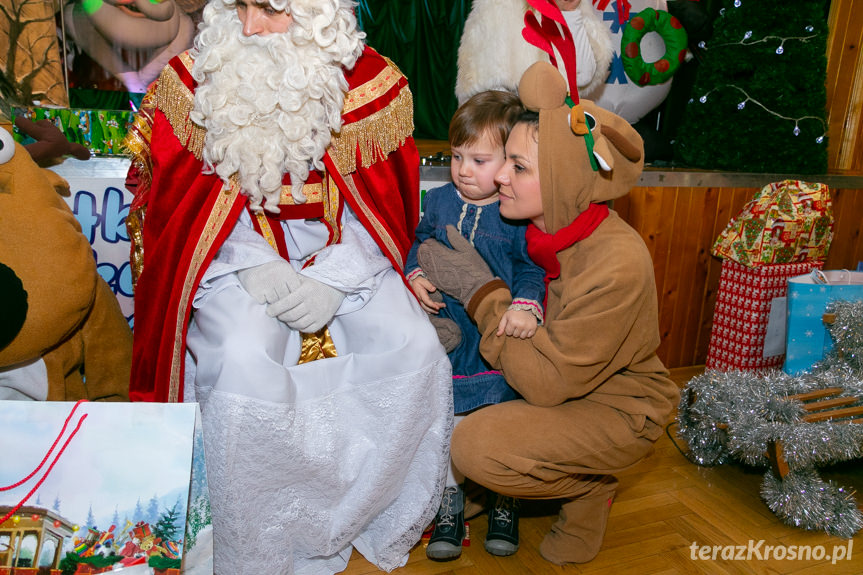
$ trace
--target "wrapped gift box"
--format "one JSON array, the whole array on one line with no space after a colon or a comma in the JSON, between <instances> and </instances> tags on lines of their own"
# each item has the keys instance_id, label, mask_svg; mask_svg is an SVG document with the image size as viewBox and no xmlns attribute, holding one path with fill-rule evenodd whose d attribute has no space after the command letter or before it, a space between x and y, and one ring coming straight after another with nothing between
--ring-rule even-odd
<instances>
[{"instance_id":1,"label":"wrapped gift box","mask_svg":"<svg viewBox=\"0 0 863 575\"><path fill-rule=\"evenodd\" d=\"M763 265L755 267L747 267L731 260L723 260L706 364L707 368L723 371L738 370L763 372L782 367L785 354L765 357L763 353L771 302L778 297L786 297L789 278L801 275L822 267L822 262L809 262Z\"/></svg>"},{"instance_id":2,"label":"wrapped gift box","mask_svg":"<svg viewBox=\"0 0 863 575\"><path fill-rule=\"evenodd\" d=\"M831 198L827 185L793 180L785 180L766 185L748 202L715 241L712 253L718 257L729 259L746 266L755 267L763 265L812 261L823 261L826 257L832 238L833 223Z\"/></svg>"}]
</instances>

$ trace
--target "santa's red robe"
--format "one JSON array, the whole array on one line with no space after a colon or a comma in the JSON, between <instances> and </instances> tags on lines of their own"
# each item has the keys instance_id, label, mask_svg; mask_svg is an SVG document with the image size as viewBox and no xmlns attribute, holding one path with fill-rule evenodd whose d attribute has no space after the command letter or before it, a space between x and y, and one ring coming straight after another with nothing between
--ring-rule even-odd
<instances>
[{"instance_id":1,"label":"santa's red robe","mask_svg":"<svg viewBox=\"0 0 863 575\"><path fill-rule=\"evenodd\" d=\"M203 274L248 203L236 185L226 186L216 174L203 174L202 150L205 131L190 121L196 83L191 77L192 57L186 53L174 58L149 90L125 145L133 155L128 181L135 194L127 224L132 245L133 275L136 279L134 341L130 397L134 401L182 401L186 333L192 308L191 303ZM340 241L339 215L346 201L393 265L400 273L412 242L419 209L419 157L413 140L412 99L405 76L388 60L367 47L353 68L345 73L350 90L345 96L340 134L335 134L324 160L326 172L310 174L309 184L335 185L338 189L336 206L310 201L306 204L284 207L282 216L290 218L321 217L331 230L331 243ZM273 218L257 219L257 227L276 249L284 246L271 232L280 230Z\"/></svg>"}]
</instances>

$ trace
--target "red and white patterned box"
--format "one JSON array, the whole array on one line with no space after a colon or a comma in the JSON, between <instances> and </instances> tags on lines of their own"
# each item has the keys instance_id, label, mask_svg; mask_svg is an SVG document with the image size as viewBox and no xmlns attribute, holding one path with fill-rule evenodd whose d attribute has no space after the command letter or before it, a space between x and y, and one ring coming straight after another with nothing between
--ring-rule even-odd
<instances>
[{"instance_id":1,"label":"red and white patterned box","mask_svg":"<svg viewBox=\"0 0 863 575\"><path fill-rule=\"evenodd\" d=\"M813 269L820 269L824 262L810 262L762 265L755 267L747 267L727 259L723 260L706 363L706 368L722 371L738 370L762 372L782 367L785 354L763 357L764 344L771 303L774 298L786 296L789 278L809 273Z\"/></svg>"}]
</instances>

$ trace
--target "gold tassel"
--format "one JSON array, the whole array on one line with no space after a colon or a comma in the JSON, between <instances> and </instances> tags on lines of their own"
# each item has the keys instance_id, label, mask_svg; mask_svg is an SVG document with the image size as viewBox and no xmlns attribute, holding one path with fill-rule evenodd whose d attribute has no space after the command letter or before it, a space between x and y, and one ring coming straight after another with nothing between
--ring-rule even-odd
<instances>
[{"instance_id":1,"label":"gold tassel","mask_svg":"<svg viewBox=\"0 0 863 575\"><path fill-rule=\"evenodd\" d=\"M337 357L337 352L328 327L327 326L314 333L301 333L302 338L301 351L297 364L302 364L321 359Z\"/></svg>"},{"instance_id":2,"label":"gold tassel","mask_svg":"<svg viewBox=\"0 0 863 575\"><path fill-rule=\"evenodd\" d=\"M131 164L137 169L139 181L139 190L149 188L152 178L150 155L150 145L151 141L154 106L154 92L148 92L143 99L139 111L135 114L133 123L121 145L121 151L131 159Z\"/></svg>"},{"instance_id":3,"label":"gold tassel","mask_svg":"<svg viewBox=\"0 0 863 575\"><path fill-rule=\"evenodd\" d=\"M358 146L362 167L367 168L378 161L384 160L392 152L398 149L413 132L413 102L412 95L408 87L404 87L396 98L385 108L359 121L343 126L339 134L334 134L331 143L331 156L342 174L347 174L357 170L356 153Z\"/></svg>"},{"instance_id":4,"label":"gold tassel","mask_svg":"<svg viewBox=\"0 0 863 575\"><path fill-rule=\"evenodd\" d=\"M130 267L132 274L132 278L133 290L143 269L144 258L143 233L143 225L146 211L146 207L142 207L136 210L130 210L126 220L127 229L131 243L130 262Z\"/></svg>"},{"instance_id":5,"label":"gold tassel","mask_svg":"<svg viewBox=\"0 0 863 575\"><path fill-rule=\"evenodd\" d=\"M182 82L174 69L168 65L162 72L159 78L155 94L157 107L164 113L180 143L198 160L202 158L206 130L192 121L189 116L194 107L194 93Z\"/></svg>"}]
</instances>

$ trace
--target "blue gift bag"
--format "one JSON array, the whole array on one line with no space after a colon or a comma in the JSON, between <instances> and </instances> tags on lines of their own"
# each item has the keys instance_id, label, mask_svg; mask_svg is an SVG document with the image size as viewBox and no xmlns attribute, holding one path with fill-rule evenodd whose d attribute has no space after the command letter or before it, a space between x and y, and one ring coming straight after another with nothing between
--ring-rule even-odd
<instances>
[{"instance_id":1,"label":"blue gift bag","mask_svg":"<svg viewBox=\"0 0 863 575\"><path fill-rule=\"evenodd\" d=\"M796 375L808 370L833 349L833 343L829 332L822 319L829 302L836 300L854 301L863 299L863 272L855 272L844 270L823 271L815 270L810 274L793 277L788 280L786 347L786 356L783 368L784 373Z\"/></svg>"}]
</instances>

